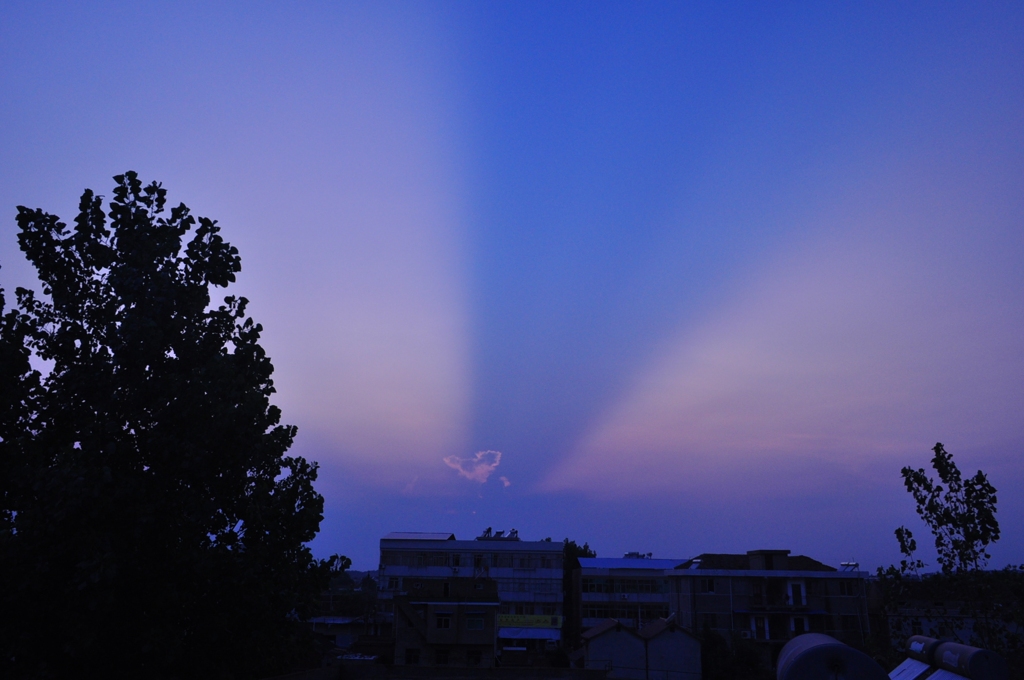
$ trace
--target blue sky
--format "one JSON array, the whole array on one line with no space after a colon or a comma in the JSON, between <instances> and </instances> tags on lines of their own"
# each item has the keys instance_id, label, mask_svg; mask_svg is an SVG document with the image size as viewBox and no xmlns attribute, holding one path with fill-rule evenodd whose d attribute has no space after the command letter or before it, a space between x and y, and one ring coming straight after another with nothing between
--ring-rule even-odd
<instances>
[{"instance_id":1,"label":"blue sky","mask_svg":"<svg viewBox=\"0 0 1024 680\"><path fill-rule=\"evenodd\" d=\"M359 569L376 566L377 538L391 530L450 530L467 537L488 526L519 529L522 536L586 539L604 556L637 549L663 558L781 546L833 563L853 558L870 567L896 560L895 526L920 528L898 474L902 465L927 466L930 446L942 440L967 472L984 468L999 491L1002 532L993 563L1024 562L1023 532L1024 282L1024 12L1015 4L526 3L89 4L5 3L0 10L0 204L9 213L0 241L4 288L33 281L14 240L14 206L23 204L70 217L85 186L109 193L112 175L131 168L166 185L172 198L218 220L244 257L237 292L248 296L277 369L278 403L300 432L294 451L319 462L327 512L315 550L349 554Z\"/></svg>"}]
</instances>

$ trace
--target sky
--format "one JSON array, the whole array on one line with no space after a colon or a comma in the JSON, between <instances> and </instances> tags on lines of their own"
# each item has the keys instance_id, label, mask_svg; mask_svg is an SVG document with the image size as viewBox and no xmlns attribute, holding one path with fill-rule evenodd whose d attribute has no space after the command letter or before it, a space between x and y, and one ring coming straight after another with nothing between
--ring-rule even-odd
<instances>
[{"instance_id":1,"label":"sky","mask_svg":"<svg viewBox=\"0 0 1024 680\"><path fill-rule=\"evenodd\" d=\"M523 538L586 541L603 557L637 550L667 559L774 547L869 569L899 561L895 527L911 527L932 567L935 555L900 476L902 466L928 467L932 445L941 440L966 474L983 469L997 489L1002 538L992 549L992 566L1024 562L1024 10L1019 3L757 3L555 2L59 3L11 1L0 5L0 280L6 290L35 281L16 244L15 205L38 207L71 220L83 188L110 196L113 175L133 169L203 216L213 217L242 255L243 272L227 293L246 295L275 366L276 402L300 432L291 452L319 462L325 514L313 552L347 554L356 569L376 569L379 538L391 531L450 531L469 539L487 527L518 530Z\"/></svg>"}]
</instances>

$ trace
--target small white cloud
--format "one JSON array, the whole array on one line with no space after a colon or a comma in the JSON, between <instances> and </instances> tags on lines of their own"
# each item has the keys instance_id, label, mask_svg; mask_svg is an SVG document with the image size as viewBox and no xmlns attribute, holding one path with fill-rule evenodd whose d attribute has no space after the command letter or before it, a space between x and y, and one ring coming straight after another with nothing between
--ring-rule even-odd
<instances>
[{"instance_id":1,"label":"small white cloud","mask_svg":"<svg viewBox=\"0 0 1024 680\"><path fill-rule=\"evenodd\" d=\"M476 482L485 483L499 464L502 454L498 451L481 451L469 458L463 458L453 455L447 456L443 460L446 465L458 471L459 475Z\"/></svg>"},{"instance_id":2,"label":"small white cloud","mask_svg":"<svg viewBox=\"0 0 1024 680\"><path fill-rule=\"evenodd\" d=\"M507 488L507 487L511 486L511 482L510 481L507 477L503 476L499 477L500 481L504 484L502 485Z\"/></svg>"}]
</instances>

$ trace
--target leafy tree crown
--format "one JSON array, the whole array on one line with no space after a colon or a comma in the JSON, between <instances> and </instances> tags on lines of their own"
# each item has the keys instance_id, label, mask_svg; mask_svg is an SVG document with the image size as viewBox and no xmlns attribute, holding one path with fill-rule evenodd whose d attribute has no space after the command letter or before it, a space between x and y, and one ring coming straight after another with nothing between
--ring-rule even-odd
<instances>
[{"instance_id":1,"label":"leafy tree crown","mask_svg":"<svg viewBox=\"0 0 1024 680\"><path fill-rule=\"evenodd\" d=\"M1000 538L999 524L995 517L997 499L996 490L980 470L972 477L964 478L953 459L940 442L933 449L932 466L938 476L937 481L928 476L924 469L903 468L901 472L906 487L915 500L917 512L929 527L934 537L939 563L944 574L984 569L990 556L986 548ZM903 562L903 568L915 571L924 564L912 558L917 543L908 529L901 527L895 531L902 551L907 558Z\"/></svg>"},{"instance_id":2,"label":"leafy tree crown","mask_svg":"<svg viewBox=\"0 0 1024 680\"><path fill-rule=\"evenodd\" d=\"M17 306L0 320L0 411L0 575L7 586L0 595L0 676L9 662L13 674L65 674L72 668L136 668L139 673L158 676L249 675L285 669L299 632L294 623L345 560L315 561L306 545L318 531L324 500L313 488L317 465L286 454L296 434L269 400L274 391L271 362L258 342L263 328L246 315L247 299L228 295L220 305L211 303L211 289L231 285L242 266L238 251L223 239L216 221L194 216L184 204L168 209L165 189L130 172L115 177L113 196L105 211L102 197L85 190L73 228L39 209L18 208L19 244L40 277L42 297L27 289L17 289ZM49 621L61 620L63 643L55 650ZM30 366L31 352L51 366L45 377Z\"/></svg>"}]
</instances>

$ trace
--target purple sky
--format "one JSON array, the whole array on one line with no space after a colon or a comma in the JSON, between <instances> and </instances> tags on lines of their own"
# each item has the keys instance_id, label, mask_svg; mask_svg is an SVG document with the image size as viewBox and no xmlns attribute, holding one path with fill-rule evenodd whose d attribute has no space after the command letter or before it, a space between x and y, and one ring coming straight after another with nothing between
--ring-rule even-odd
<instances>
[{"instance_id":1,"label":"purple sky","mask_svg":"<svg viewBox=\"0 0 1024 680\"><path fill-rule=\"evenodd\" d=\"M248 296L276 369L277 402L300 433L293 451L319 461L327 513L314 550L349 554L356 568L375 568L379 536L392 530L453 531L466 538L486 527L517 528L524 537L587 540L605 557L636 549L663 558L781 546L834 564L852 558L870 568L899 559L893 528L905 523L929 543L898 474L902 465L927 466L933 444L942 441L967 473L983 468L998 489L1003 538L993 550L993 565L1024 562L1024 15L1020 4L808 4L460 3L266 3L8 3L0 9L0 205L8 216L0 236L0 280L7 290L33 281L15 242L14 205L38 206L70 219L83 187L110 194L111 176L130 168L165 183L171 198L219 221L244 260L236 292Z\"/></svg>"}]
</instances>

